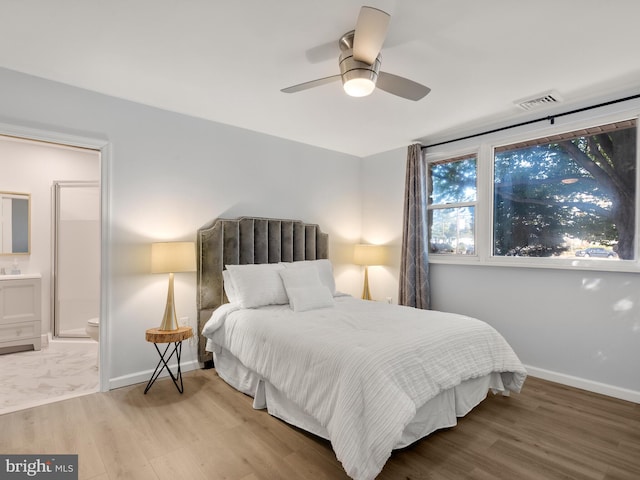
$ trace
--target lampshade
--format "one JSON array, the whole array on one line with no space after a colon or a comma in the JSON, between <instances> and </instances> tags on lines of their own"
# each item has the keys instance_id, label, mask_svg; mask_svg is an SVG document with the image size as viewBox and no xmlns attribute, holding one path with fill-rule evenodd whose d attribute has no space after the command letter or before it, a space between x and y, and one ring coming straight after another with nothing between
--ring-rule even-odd
<instances>
[{"instance_id":1,"label":"lampshade","mask_svg":"<svg viewBox=\"0 0 640 480\"><path fill-rule=\"evenodd\" d=\"M195 246L194 242L162 242L151 244L151 273L167 273L190 272L196 271Z\"/></svg>"},{"instance_id":2,"label":"lampshade","mask_svg":"<svg viewBox=\"0 0 640 480\"><path fill-rule=\"evenodd\" d=\"M357 244L354 248L354 263L358 265L372 266L375 265L384 265L387 261L387 252L386 247L379 245Z\"/></svg>"}]
</instances>

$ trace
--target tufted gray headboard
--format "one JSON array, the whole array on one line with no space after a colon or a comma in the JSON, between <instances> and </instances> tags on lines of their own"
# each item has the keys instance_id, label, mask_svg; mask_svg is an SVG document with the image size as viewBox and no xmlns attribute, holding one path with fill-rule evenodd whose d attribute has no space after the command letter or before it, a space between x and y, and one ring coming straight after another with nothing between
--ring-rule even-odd
<instances>
[{"instance_id":1,"label":"tufted gray headboard","mask_svg":"<svg viewBox=\"0 0 640 480\"><path fill-rule=\"evenodd\" d=\"M198 333L202 331L204 325L215 309L227 301L223 289L222 272L226 264L253 264L287 262L328 258L328 234L322 233L318 225L305 223L301 221L252 217L242 217L235 219L217 218L197 230L197 254L198 258L197 287ZM213 366L211 353L205 351L206 338L199 334L198 347L198 360L205 368Z\"/></svg>"}]
</instances>

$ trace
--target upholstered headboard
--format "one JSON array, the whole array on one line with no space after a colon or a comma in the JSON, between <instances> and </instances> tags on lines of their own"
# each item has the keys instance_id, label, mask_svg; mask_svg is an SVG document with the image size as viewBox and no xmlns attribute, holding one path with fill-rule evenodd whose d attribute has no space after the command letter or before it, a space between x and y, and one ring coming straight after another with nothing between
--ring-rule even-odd
<instances>
[{"instance_id":1,"label":"upholstered headboard","mask_svg":"<svg viewBox=\"0 0 640 480\"><path fill-rule=\"evenodd\" d=\"M198 332L201 332L204 325L215 309L227 301L223 289L222 271L227 264L248 264L271 263L321 259L328 258L328 234L322 233L318 225L302 223L302 221L251 217L241 217L236 219L228 219L218 218L197 230L197 253L198 257L197 290ZM212 354L205 351L206 338L199 334L198 347L199 361L206 367L212 366Z\"/></svg>"}]
</instances>

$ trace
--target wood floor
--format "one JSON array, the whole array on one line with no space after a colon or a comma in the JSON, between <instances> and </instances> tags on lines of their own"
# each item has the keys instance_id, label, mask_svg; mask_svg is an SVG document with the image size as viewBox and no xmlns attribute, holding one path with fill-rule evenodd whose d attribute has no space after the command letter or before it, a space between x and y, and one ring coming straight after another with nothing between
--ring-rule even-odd
<instances>
[{"instance_id":1,"label":"wood floor","mask_svg":"<svg viewBox=\"0 0 640 480\"><path fill-rule=\"evenodd\" d=\"M235 391L216 376L215 369L185 373L185 394L180 396L170 380L160 380L143 396L144 384L86 396L0 416L0 454L54 454L73 453L79 455L79 479L114 479L214 479L260 480L265 479L348 479L335 457L329 443L291 427L261 411L251 409L251 399ZM467 479L551 480L556 479L640 479L640 406L529 377L521 394L507 398L491 395L454 428L437 432L410 447L394 453L378 478L382 480Z\"/></svg>"}]
</instances>

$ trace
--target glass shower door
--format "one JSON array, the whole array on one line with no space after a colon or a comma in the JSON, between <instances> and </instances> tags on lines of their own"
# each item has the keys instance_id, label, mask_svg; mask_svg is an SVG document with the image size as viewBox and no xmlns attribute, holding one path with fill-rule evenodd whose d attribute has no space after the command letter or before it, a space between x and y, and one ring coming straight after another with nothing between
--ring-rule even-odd
<instances>
[{"instance_id":1,"label":"glass shower door","mask_svg":"<svg viewBox=\"0 0 640 480\"><path fill-rule=\"evenodd\" d=\"M98 182L54 182L54 220L53 311L53 337L88 337L85 330L88 320L99 316L100 299L100 190Z\"/></svg>"}]
</instances>

